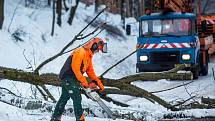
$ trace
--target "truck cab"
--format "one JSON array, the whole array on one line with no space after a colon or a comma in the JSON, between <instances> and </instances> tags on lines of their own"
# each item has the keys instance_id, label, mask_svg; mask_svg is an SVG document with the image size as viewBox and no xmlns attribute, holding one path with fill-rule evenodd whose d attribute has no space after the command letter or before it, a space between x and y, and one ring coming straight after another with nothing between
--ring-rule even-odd
<instances>
[{"instance_id":1,"label":"truck cab","mask_svg":"<svg viewBox=\"0 0 215 121\"><path fill-rule=\"evenodd\" d=\"M139 18L139 35L137 39L137 59L136 68L137 72L150 72L165 71L169 70L173 68L175 64L190 64L191 66L189 69L193 72L194 78L198 78L199 73L200 53L200 44L196 27L196 18L195 14L190 13L172 12L163 14L161 13L153 13L149 15L144 15Z\"/></svg>"}]
</instances>

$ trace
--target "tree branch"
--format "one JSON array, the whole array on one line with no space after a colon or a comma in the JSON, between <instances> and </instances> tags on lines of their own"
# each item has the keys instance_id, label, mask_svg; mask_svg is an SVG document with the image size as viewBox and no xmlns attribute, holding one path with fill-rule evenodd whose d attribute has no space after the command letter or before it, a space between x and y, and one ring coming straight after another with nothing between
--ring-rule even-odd
<instances>
[{"instance_id":1,"label":"tree branch","mask_svg":"<svg viewBox=\"0 0 215 121\"><path fill-rule=\"evenodd\" d=\"M60 52L53 56L49 58L43 62L36 68L34 72L37 73L39 73L39 70L45 65L51 61L62 55L63 52L77 40L78 40L78 38L86 28L90 26L92 23L94 21L98 18L99 14L100 16L102 12L103 13L107 8L108 7L105 8L100 12L95 16L97 17L93 17L95 18L89 23L88 24L87 26L86 26L75 36L74 37L72 40L72 41L69 42Z\"/></svg>"},{"instance_id":2,"label":"tree branch","mask_svg":"<svg viewBox=\"0 0 215 121\"><path fill-rule=\"evenodd\" d=\"M91 35L93 35L97 30L98 32L98 29L102 27L102 26L106 24L107 23L104 23L100 24L97 28L93 29L95 30L90 33L82 37L78 37L77 40L85 39L86 38Z\"/></svg>"},{"instance_id":3,"label":"tree branch","mask_svg":"<svg viewBox=\"0 0 215 121\"><path fill-rule=\"evenodd\" d=\"M119 61L115 64L113 65L109 68L103 73L99 76L102 78L103 78L103 76L113 68L122 62L129 57L135 53L136 53L137 50L136 50L132 52L128 55Z\"/></svg>"},{"instance_id":4,"label":"tree branch","mask_svg":"<svg viewBox=\"0 0 215 121\"><path fill-rule=\"evenodd\" d=\"M215 81L215 74L213 66L212 68L212 72L214 81Z\"/></svg>"},{"instance_id":5,"label":"tree branch","mask_svg":"<svg viewBox=\"0 0 215 121\"><path fill-rule=\"evenodd\" d=\"M34 73L29 72L25 72L21 70L12 69L10 68L0 67L0 78L3 78L16 81L29 83L32 84L37 85L41 85L39 86L46 84L50 85L59 86L58 75L54 74L46 74L38 75ZM156 102L165 107L166 108L173 110L177 110L176 108L172 106L168 103L155 95L145 90L130 84L125 83L120 81L120 79L116 80L116 79L103 78L102 81L105 86L115 87L119 88L121 93L127 94L133 96L146 98L148 100L152 102Z\"/></svg>"},{"instance_id":6,"label":"tree branch","mask_svg":"<svg viewBox=\"0 0 215 121\"><path fill-rule=\"evenodd\" d=\"M167 91L178 88L182 86L184 86L194 82L195 81L190 81L190 82L183 84L170 88L162 90L150 92L151 93L158 93Z\"/></svg>"}]
</instances>

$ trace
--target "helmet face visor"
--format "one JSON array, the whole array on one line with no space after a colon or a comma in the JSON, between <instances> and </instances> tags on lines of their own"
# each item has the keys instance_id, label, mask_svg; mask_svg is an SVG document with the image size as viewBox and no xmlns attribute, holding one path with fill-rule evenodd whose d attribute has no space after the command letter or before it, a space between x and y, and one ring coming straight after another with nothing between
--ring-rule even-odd
<instances>
[{"instance_id":1,"label":"helmet face visor","mask_svg":"<svg viewBox=\"0 0 215 121\"><path fill-rule=\"evenodd\" d=\"M107 43L103 43L98 45L98 50L102 51L103 53L107 53Z\"/></svg>"},{"instance_id":2,"label":"helmet face visor","mask_svg":"<svg viewBox=\"0 0 215 121\"><path fill-rule=\"evenodd\" d=\"M102 53L103 51L103 53L107 53L107 43L103 43Z\"/></svg>"},{"instance_id":3,"label":"helmet face visor","mask_svg":"<svg viewBox=\"0 0 215 121\"><path fill-rule=\"evenodd\" d=\"M102 42L104 41L100 41L98 42L98 46L97 50L99 51L99 50L103 52L103 53L107 53L107 43Z\"/></svg>"}]
</instances>

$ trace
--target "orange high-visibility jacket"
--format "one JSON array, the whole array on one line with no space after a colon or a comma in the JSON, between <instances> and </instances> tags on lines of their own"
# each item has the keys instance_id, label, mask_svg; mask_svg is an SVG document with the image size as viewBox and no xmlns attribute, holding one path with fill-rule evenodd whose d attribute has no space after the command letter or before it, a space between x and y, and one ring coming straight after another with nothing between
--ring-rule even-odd
<instances>
[{"instance_id":1,"label":"orange high-visibility jacket","mask_svg":"<svg viewBox=\"0 0 215 121\"><path fill-rule=\"evenodd\" d=\"M88 83L86 79L83 75L84 74L81 74L86 72L90 79L96 81L98 86L99 86L101 90L104 90L104 87L100 80L100 78L99 80L95 74L93 67L92 62L93 53L91 52L90 47L92 46L93 42L97 41L98 40L93 40L89 42L84 46L77 49L71 54L72 58L72 61L71 66L72 70L74 73L76 77L80 82L86 86L87 85L88 87ZM83 70L80 70L81 69Z\"/></svg>"}]
</instances>

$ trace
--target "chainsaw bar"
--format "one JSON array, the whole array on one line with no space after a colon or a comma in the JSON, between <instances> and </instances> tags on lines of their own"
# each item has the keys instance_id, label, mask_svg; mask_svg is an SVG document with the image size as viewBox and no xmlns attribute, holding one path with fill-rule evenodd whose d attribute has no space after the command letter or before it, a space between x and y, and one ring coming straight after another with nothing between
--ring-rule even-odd
<instances>
[{"instance_id":1,"label":"chainsaw bar","mask_svg":"<svg viewBox=\"0 0 215 121\"><path fill-rule=\"evenodd\" d=\"M113 113L101 99L98 93L94 91L90 90L92 89L87 89L81 88L84 90L87 97L98 103L101 108L106 112L109 117L115 120L116 118L117 117L113 115Z\"/></svg>"},{"instance_id":2,"label":"chainsaw bar","mask_svg":"<svg viewBox=\"0 0 215 121\"><path fill-rule=\"evenodd\" d=\"M103 110L107 113L109 117L115 120L116 118L117 117L113 115L113 113L101 99L98 99L96 102L100 105Z\"/></svg>"}]
</instances>

